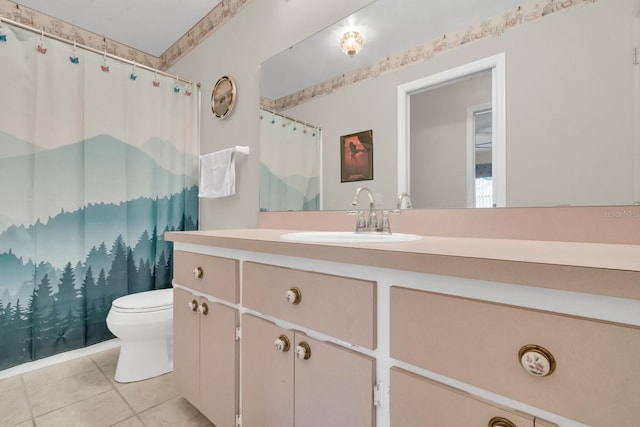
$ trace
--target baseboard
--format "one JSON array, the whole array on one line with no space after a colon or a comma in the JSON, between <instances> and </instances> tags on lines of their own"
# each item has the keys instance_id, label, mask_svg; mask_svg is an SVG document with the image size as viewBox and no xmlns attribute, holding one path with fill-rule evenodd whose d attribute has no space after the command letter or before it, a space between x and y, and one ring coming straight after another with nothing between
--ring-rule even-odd
<instances>
[{"instance_id":1,"label":"baseboard","mask_svg":"<svg viewBox=\"0 0 640 427\"><path fill-rule=\"evenodd\" d=\"M79 358L121 346L118 337L110 340L79 349L57 354L49 357L34 361L21 364L17 366L0 371L0 380L17 375L23 374L34 370Z\"/></svg>"}]
</instances>

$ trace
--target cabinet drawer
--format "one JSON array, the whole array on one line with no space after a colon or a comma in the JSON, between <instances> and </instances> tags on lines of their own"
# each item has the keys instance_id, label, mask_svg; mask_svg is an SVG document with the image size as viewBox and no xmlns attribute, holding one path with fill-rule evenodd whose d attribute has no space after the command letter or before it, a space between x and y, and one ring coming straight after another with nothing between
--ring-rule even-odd
<instances>
[{"instance_id":1,"label":"cabinet drawer","mask_svg":"<svg viewBox=\"0 0 640 427\"><path fill-rule=\"evenodd\" d=\"M371 349L376 348L376 283L372 282L320 273L296 270L246 261L243 265L243 305L253 310L276 317L330 335L339 339ZM293 289L298 290L301 296L299 303L290 303L286 294Z\"/></svg>"},{"instance_id":2,"label":"cabinet drawer","mask_svg":"<svg viewBox=\"0 0 640 427\"><path fill-rule=\"evenodd\" d=\"M396 427L455 426L491 426L490 421L499 418L505 419L511 422L517 427L534 427L534 417L522 414L486 403L464 392L404 370L394 366L391 370L390 383L390 404L391 426Z\"/></svg>"},{"instance_id":3,"label":"cabinet drawer","mask_svg":"<svg viewBox=\"0 0 640 427\"><path fill-rule=\"evenodd\" d=\"M627 327L543 312L397 287L391 287L391 357L480 387L590 425L637 426L640 419L640 407L637 403L640 392L640 365L636 359L640 349L640 329ZM531 375L520 365L520 348L531 344L541 346L548 350L555 360L555 370L548 376Z\"/></svg>"},{"instance_id":4,"label":"cabinet drawer","mask_svg":"<svg viewBox=\"0 0 640 427\"><path fill-rule=\"evenodd\" d=\"M183 286L235 303L239 303L239 260L224 258L195 253L175 250L174 253L174 281Z\"/></svg>"}]
</instances>

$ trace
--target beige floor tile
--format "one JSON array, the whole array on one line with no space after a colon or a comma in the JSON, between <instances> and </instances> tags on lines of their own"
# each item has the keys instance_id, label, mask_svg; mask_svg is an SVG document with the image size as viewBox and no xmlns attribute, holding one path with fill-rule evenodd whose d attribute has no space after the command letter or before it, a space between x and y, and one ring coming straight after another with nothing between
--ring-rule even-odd
<instances>
[{"instance_id":1,"label":"beige floor tile","mask_svg":"<svg viewBox=\"0 0 640 427\"><path fill-rule=\"evenodd\" d=\"M41 427L107 427L118 423L132 416L133 414L130 408L122 399L114 389L106 392L46 414L36 418L36 426Z\"/></svg>"},{"instance_id":2,"label":"beige floor tile","mask_svg":"<svg viewBox=\"0 0 640 427\"><path fill-rule=\"evenodd\" d=\"M139 414L146 426L161 427L209 427L213 425L189 403L181 397L178 397L152 408Z\"/></svg>"},{"instance_id":3,"label":"beige floor tile","mask_svg":"<svg viewBox=\"0 0 640 427\"><path fill-rule=\"evenodd\" d=\"M34 422L30 419L28 420L23 422L15 425L11 427L33 427L35 426Z\"/></svg>"},{"instance_id":4,"label":"beige floor tile","mask_svg":"<svg viewBox=\"0 0 640 427\"><path fill-rule=\"evenodd\" d=\"M11 426L29 420L31 416L27 399L25 392L22 388L15 388L0 392L0 426Z\"/></svg>"},{"instance_id":5,"label":"beige floor tile","mask_svg":"<svg viewBox=\"0 0 640 427\"><path fill-rule=\"evenodd\" d=\"M71 360L43 368L24 374L23 376L27 390L32 390L40 387L74 375L96 369L95 363L88 357L82 357L82 358Z\"/></svg>"},{"instance_id":6,"label":"beige floor tile","mask_svg":"<svg viewBox=\"0 0 640 427\"><path fill-rule=\"evenodd\" d=\"M23 388L24 386L22 379L20 375L10 377L0 380L0 392L6 391L9 390L16 388Z\"/></svg>"},{"instance_id":7,"label":"beige floor tile","mask_svg":"<svg viewBox=\"0 0 640 427\"><path fill-rule=\"evenodd\" d=\"M115 381L116 364L112 364L114 365L105 365L98 368L104 373L104 374L113 386L117 387L121 387L127 383L119 383Z\"/></svg>"},{"instance_id":8,"label":"beige floor tile","mask_svg":"<svg viewBox=\"0 0 640 427\"><path fill-rule=\"evenodd\" d=\"M103 367L109 365L115 366L119 357L120 347L115 348L111 349L98 353L96 353L90 356L93 360L99 367Z\"/></svg>"},{"instance_id":9,"label":"beige floor tile","mask_svg":"<svg viewBox=\"0 0 640 427\"><path fill-rule=\"evenodd\" d=\"M136 412L138 413L178 396L173 386L173 372L142 381L124 384L118 388L119 392Z\"/></svg>"},{"instance_id":10,"label":"beige floor tile","mask_svg":"<svg viewBox=\"0 0 640 427\"><path fill-rule=\"evenodd\" d=\"M99 394L104 392L113 388L111 384L99 369L95 368L91 371L85 372L50 383L34 389L27 389L27 395L34 415L38 416Z\"/></svg>"},{"instance_id":11,"label":"beige floor tile","mask_svg":"<svg viewBox=\"0 0 640 427\"><path fill-rule=\"evenodd\" d=\"M142 422L138 416L135 416L128 418L125 420L113 425L112 427L145 427L144 423ZM154 427L152 426L147 426L150 427Z\"/></svg>"}]
</instances>

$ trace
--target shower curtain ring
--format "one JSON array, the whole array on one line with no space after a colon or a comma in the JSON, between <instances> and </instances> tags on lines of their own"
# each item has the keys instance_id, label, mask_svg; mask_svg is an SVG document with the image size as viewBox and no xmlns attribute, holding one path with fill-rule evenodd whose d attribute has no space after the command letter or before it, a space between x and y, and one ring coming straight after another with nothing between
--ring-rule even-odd
<instances>
[{"instance_id":1,"label":"shower curtain ring","mask_svg":"<svg viewBox=\"0 0 640 427\"><path fill-rule=\"evenodd\" d=\"M179 82L179 78L176 74L174 86L173 90L176 94L180 92Z\"/></svg>"},{"instance_id":2,"label":"shower curtain ring","mask_svg":"<svg viewBox=\"0 0 640 427\"><path fill-rule=\"evenodd\" d=\"M37 46L37 51L42 54L46 54L47 52L47 48L45 47L44 40L44 29L41 29L40 41L39 42Z\"/></svg>"},{"instance_id":3,"label":"shower curtain ring","mask_svg":"<svg viewBox=\"0 0 640 427\"><path fill-rule=\"evenodd\" d=\"M160 85L160 81L158 80L157 73L157 67L154 72L154 81L152 82L154 87L159 87Z\"/></svg>"},{"instance_id":4,"label":"shower curtain ring","mask_svg":"<svg viewBox=\"0 0 640 427\"><path fill-rule=\"evenodd\" d=\"M79 63L79 59L77 55L77 50L76 48L77 44L75 38L73 41L72 55L69 58L70 62L74 64L78 64Z\"/></svg>"},{"instance_id":5,"label":"shower curtain ring","mask_svg":"<svg viewBox=\"0 0 640 427\"><path fill-rule=\"evenodd\" d=\"M106 50L104 50L103 57L103 63L101 66L101 70L104 72L108 72L110 71L110 67L107 64L107 54Z\"/></svg>"},{"instance_id":6,"label":"shower curtain ring","mask_svg":"<svg viewBox=\"0 0 640 427\"><path fill-rule=\"evenodd\" d=\"M5 42L7 41L7 37L6 36L2 30L2 18L0 15L0 42Z\"/></svg>"}]
</instances>

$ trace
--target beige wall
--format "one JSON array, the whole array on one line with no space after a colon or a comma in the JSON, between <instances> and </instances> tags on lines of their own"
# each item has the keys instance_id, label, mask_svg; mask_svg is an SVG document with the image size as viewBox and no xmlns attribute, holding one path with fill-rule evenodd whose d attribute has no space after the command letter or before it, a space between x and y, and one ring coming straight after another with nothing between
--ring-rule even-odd
<instances>
[{"instance_id":1,"label":"beige wall","mask_svg":"<svg viewBox=\"0 0 640 427\"><path fill-rule=\"evenodd\" d=\"M208 37L168 71L201 82L202 86L201 151L204 154L239 144L250 146L251 155L245 158L239 158L236 167L236 195L218 199L201 199L200 229L206 229L255 227L259 205L259 125L258 118L259 96L259 66L261 62L367 4L371 0L324 0L320 2L279 0L254 0L249 2L240 13ZM236 104L231 115L224 120L215 119L210 110L211 89L221 75L232 75L236 81L238 93Z\"/></svg>"}]
</instances>

